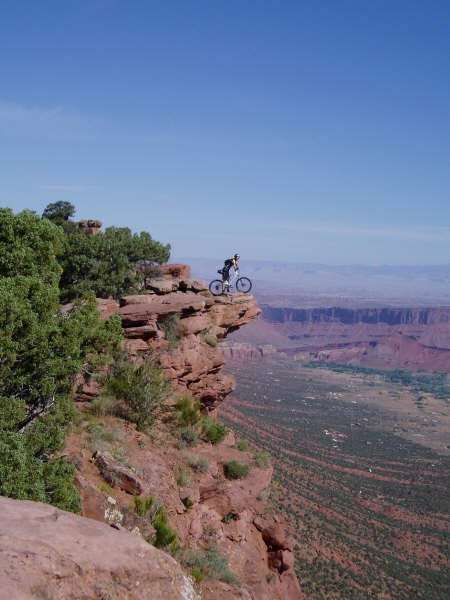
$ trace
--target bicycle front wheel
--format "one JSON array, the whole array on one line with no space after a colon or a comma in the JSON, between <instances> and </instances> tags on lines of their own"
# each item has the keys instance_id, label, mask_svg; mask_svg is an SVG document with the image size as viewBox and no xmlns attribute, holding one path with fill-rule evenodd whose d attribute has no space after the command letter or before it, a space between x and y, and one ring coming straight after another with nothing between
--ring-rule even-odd
<instances>
[{"instance_id":1,"label":"bicycle front wheel","mask_svg":"<svg viewBox=\"0 0 450 600\"><path fill-rule=\"evenodd\" d=\"M249 293L252 287L252 283L250 279L246 277L240 277L236 282L236 287L237 291L243 293Z\"/></svg>"},{"instance_id":2,"label":"bicycle front wheel","mask_svg":"<svg viewBox=\"0 0 450 600\"><path fill-rule=\"evenodd\" d=\"M222 281L217 279L210 282L209 287L210 292L214 295L217 296L222 295L224 290Z\"/></svg>"}]
</instances>

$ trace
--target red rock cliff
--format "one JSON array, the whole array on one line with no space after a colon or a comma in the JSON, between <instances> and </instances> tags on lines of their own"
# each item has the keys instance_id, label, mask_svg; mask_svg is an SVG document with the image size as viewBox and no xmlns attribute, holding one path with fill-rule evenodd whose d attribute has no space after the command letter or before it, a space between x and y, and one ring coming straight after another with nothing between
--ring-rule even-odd
<instances>
[{"instance_id":1,"label":"red rock cliff","mask_svg":"<svg viewBox=\"0 0 450 600\"><path fill-rule=\"evenodd\" d=\"M259 467L252 452L237 450L233 433L229 432L224 442L218 445L202 442L181 452L169 429L155 427L151 439L128 425L121 434L121 444L126 449L134 471L117 463L109 453L98 453L93 464L88 454L78 451L83 442L75 435L69 442L69 451L79 466L79 480L85 516L107 521L111 512L104 495L99 490L102 471L115 471L114 496L120 523L129 529L136 525L136 518L130 518L129 492L151 494L164 504L183 546L200 552L214 545L228 558L230 567L240 581L239 587L209 578L202 584L201 594L204 600L243 598L257 600L296 600L301 597L293 566L294 558L291 538L286 536L283 522L276 515L266 516L266 498L271 484L272 467ZM223 373L224 355L218 345L228 334L256 318L260 312L252 295L230 294L219 297L212 296L203 282L192 280L185 265L167 265L161 278L151 281L145 294L123 297L119 303L108 300L99 301L99 307L104 319L116 313L121 317L125 335L124 345L137 362L155 352L173 386L174 396L187 391L201 402L204 411L214 415L214 410L234 388L234 378ZM250 474L244 479L230 480L225 477L225 464L232 460L247 464L250 468ZM200 458L207 467L190 471L190 480L181 486L177 481L177 473ZM84 404L99 392L97 385L91 380L79 388L78 400ZM117 427L116 420L110 418L111 427Z\"/></svg>"}]
</instances>

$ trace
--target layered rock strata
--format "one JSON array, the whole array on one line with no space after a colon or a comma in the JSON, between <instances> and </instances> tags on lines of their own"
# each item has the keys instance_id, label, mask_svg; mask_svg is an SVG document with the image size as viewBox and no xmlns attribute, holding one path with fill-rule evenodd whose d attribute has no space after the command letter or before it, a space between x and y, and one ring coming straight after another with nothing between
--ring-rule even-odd
<instances>
[{"instance_id":1,"label":"layered rock strata","mask_svg":"<svg viewBox=\"0 0 450 600\"><path fill-rule=\"evenodd\" d=\"M124 347L137 362L155 354L167 376L179 391L185 390L201 401L205 410L213 410L234 388L234 381L232 377L221 372L225 361L223 353L218 345L228 334L256 318L260 311L253 296L246 294L228 294L216 297L211 294L203 282L190 279L187 265L166 265L162 276L151 281L144 294L125 296L118 303L112 300L98 300L98 306L103 319L118 313L121 319L125 338ZM79 400L88 400L100 393L95 379L77 382Z\"/></svg>"}]
</instances>

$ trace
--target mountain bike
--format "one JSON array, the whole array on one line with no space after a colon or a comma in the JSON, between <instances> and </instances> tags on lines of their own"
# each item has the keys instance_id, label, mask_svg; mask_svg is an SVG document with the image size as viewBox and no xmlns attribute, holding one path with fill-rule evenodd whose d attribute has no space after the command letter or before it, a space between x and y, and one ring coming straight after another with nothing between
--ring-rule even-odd
<instances>
[{"instance_id":1,"label":"mountain bike","mask_svg":"<svg viewBox=\"0 0 450 600\"><path fill-rule=\"evenodd\" d=\"M252 283L250 279L246 277L240 277L238 269L229 278L229 282L225 283L221 280L217 279L210 282L209 289L212 294L217 296L229 291L233 289L233 285L237 289L235 290L241 293L249 293L252 287Z\"/></svg>"}]
</instances>

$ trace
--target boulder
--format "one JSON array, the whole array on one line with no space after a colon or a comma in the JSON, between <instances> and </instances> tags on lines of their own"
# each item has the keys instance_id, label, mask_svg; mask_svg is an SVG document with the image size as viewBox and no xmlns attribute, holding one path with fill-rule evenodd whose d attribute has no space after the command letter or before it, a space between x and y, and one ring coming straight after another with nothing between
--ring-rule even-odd
<instances>
[{"instance_id":1,"label":"boulder","mask_svg":"<svg viewBox=\"0 0 450 600\"><path fill-rule=\"evenodd\" d=\"M112 299L103 299L97 298L96 301L97 308L100 314L100 320L106 320L119 312L119 303Z\"/></svg>"},{"instance_id":2,"label":"boulder","mask_svg":"<svg viewBox=\"0 0 450 600\"><path fill-rule=\"evenodd\" d=\"M1 559L0 580L0 598L27 600L39 598L52 598L56 600L64 600L70 598L107 598L111 600L141 600L145 598L154 598L160 600L199 600L191 581L173 558L126 530L113 528L104 523L65 512L49 505L0 497L0 553Z\"/></svg>"},{"instance_id":3,"label":"boulder","mask_svg":"<svg viewBox=\"0 0 450 600\"><path fill-rule=\"evenodd\" d=\"M143 491L143 485L139 477L134 473L132 469L118 462L107 452L96 451L93 456L93 460L98 467L104 478L110 485L117 486L121 489L131 494L135 494L140 495Z\"/></svg>"},{"instance_id":4,"label":"boulder","mask_svg":"<svg viewBox=\"0 0 450 600\"><path fill-rule=\"evenodd\" d=\"M152 279L147 283L147 287L151 290L157 294L168 294L177 290L178 288L178 282L171 277L164 277L162 278Z\"/></svg>"}]
</instances>

